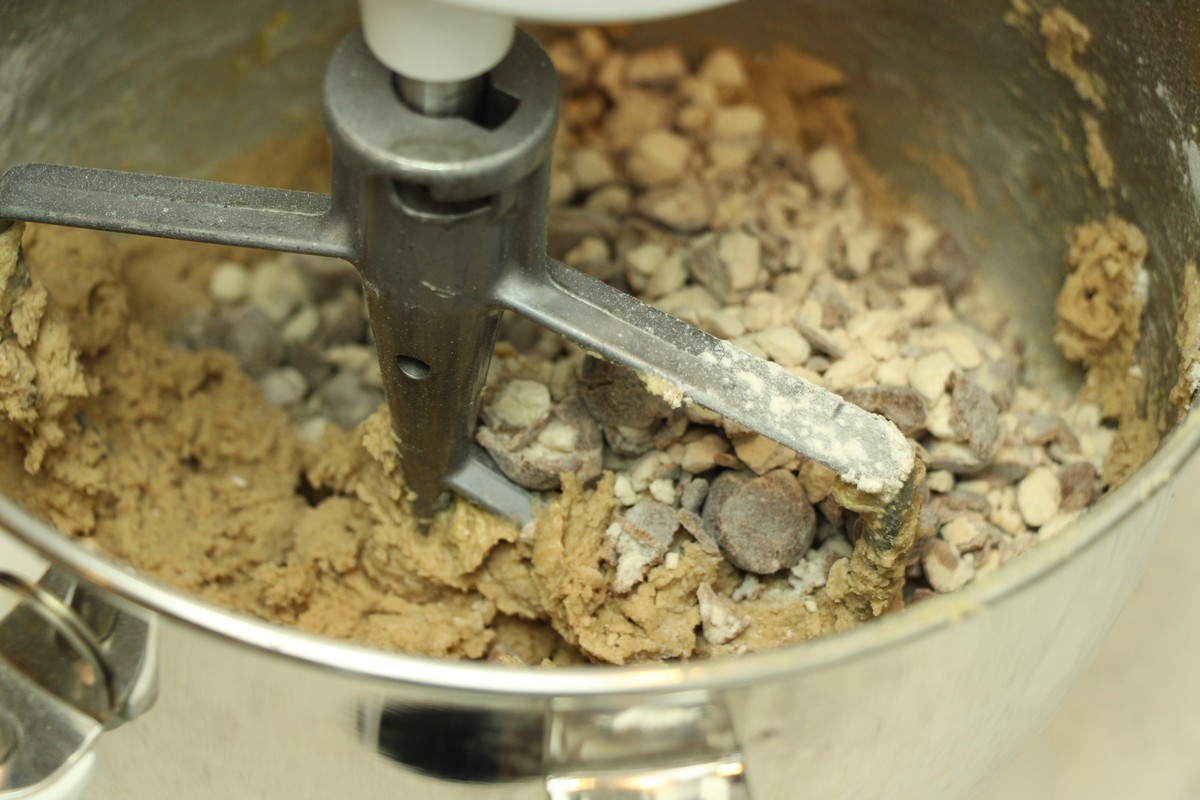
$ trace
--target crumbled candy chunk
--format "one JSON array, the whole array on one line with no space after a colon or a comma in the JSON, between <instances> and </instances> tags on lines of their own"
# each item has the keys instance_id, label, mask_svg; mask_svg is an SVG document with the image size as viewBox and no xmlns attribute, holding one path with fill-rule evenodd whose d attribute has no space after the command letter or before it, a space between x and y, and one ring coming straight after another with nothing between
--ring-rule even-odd
<instances>
[{"instance_id":1,"label":"crumbled candy chunk","mask_svg":"<svg viewBox=\"0 0 1200 800\"><path fill-rule=\"evenodd\" d=\"M752 477L745 473L725 472L711 486L702 517L713 533L722 551L734 566L759 574L770 574L795 565L812 542L815 531L815 514L795 477L783 469L759 477Z\"/></svg>"},{"instance_id":2,"label":"crumbled candy chunk","mask_svg":"<svg viewBox=\"0 0 1200 800\"><path fill-rule=\"evenodd\" d=\"M841 153L833 146L823 146L810 155L808 159L808 167L815 185L819 192L828 195L835 195L846 189L850 182L850 174Z\"/></svg>"},{"instance_id":3,"label":"crumbled candy chunk","mask_svg":"<svg viewBox=\"0 0 1200 800\"><path fill-rule=\"evenodd\" d=\"M1000 442L1000 430L998 422L998 408L987 392L960 372L953 372L949 379L951 404L951 414L950 423L958 439L966 442L975 454L985 460L991 458Z\"/></svg>"},{"instance_id":4,"label":"crumbled candy chunk","mask_svg":"<svg viewBox=\"0 0 1200 800\"><path fill-rule=\"evenodd\" d=\"M953 592L970 582L975 576L974 569L962 559L953 547L945 541L936 538L928 540L923 550L921 561L925 576L934 590L939 593Z\"/></svg>"},{"instance_id":5,"label":"crumbled candy chunk","mask_svg":"<svg viewBox=\"0 0 1200 800\"><path fill-rule=\"evenodd\" d=\"M729 599L716 593L710 584L701 584L697 591L703 635L711 644L718 645L726 644L742 633L749 625L748 619L737 612L736 605Z\"/></svg>"},{"instance_id":6,"label":"crumbled candy chunk","mask_svg":"<svg viewBox=\"0 0 1200 800\"><path fill-rule=\"evenodd\" d=\"M1092 502L1095 490L1096 470L1092 463L1085 461L1080 461L1064 465L1059 472L1059 480L1061 488L1061 497L1060 512L1076 512L1087 508Z\"/></svg>"},{"instance_id":7,"label":"crumbled candy chunk","mask_svg":"<svg viewBox=\"0 0 1200 800\"><path fill-rule=\"evenodd\" d=\"M1047 522L1058 513L1062 500L1062 487L1058 477L1053 470L1047 467L1038 467L1030 472L1017 486L1017 504L1021 515L1027 525L1032 528L1038 528Z\"/></svg>"},{"instance_id":8,"label":"crumbled candy chunk","mask_svg":"<svg viewBox=\"0 0 1200 800\"><path fill-rule=\"evenodd\" d=\"M866 410L883 416L891 421L906 435L913 436L924 430L927 411L925 403L919 392L906 386L881 385L848 389L842 395L848 401Z\"/></svg>"},{"instance_id":9,"label":"crumbled candy chunk","mask_svg":"<svg viewBox=\"0 0 1200 800\"><path fill-rule=\"evenodd\" d=\"M638 139L630 153L627 168L631 179L637 184L643 186L654 186L676 182L683 174L692 148L687 140L675 133L664 130L657 130L646 134Z\"/></svg>"},{"instance_id":10,"label":"crumbled candy chunk","mask_svg":"<svg viewBox=\"0 0 1200 800\"><path fill-rule=\"evenodd\" d=\"M615 555L616 565L616 575L613 581L613 589L619 594L627 593L645 578L647 571L664 559L678 524L675 512L669 507L653 501L648 501L636 504L606 530L605 536Z\"/></svg>"},{"instance_id":11,"label":"crumbled candy chunk","mask_svg":"<svg viewBox=\"0 0 1200 800\"><path fill-rule=\"evenodd\" d=\"M595 422L577 400L556 407L551 417L533 439L523 446L519 446L510 438L486 425L477 429L476 438L506 475L517 484L529 489L544 491L556 488L560 485L560 475L565 472L575 474L583 481L591 480L600 474L602 462L602 436Z\"/></svg>"}]
</instances>

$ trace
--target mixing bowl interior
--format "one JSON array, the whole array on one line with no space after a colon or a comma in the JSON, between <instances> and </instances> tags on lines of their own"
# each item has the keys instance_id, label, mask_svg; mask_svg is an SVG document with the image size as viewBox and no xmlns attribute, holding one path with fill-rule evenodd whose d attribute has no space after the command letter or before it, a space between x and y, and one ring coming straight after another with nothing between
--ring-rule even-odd
<instances>
[{"instance_id":1,"label":"mixing bowl interior","mask_svg":"<svg viewBox=\"0 0 1200 800\"><path fill-rule=\"evenodd\" d=\"M1174 422L1179 413L1165 404L1179 368L1176 328L1178 287L1187 255L1199 236L1200 152L1186 123L1200 104L1190 69L1200 48L1187 46L1187 33L1200 30L1200 12L1193 6L1094 0L1069 5L1095 36L1081 62L1110 79L1103 112L1079 99L1070 81L1048 67L1035 13L1022 17L1003 4L986 0L898 3L893 0L748 0L715 12L634 29L634 42L677 42L691 49L722 40L762 53L781 41L827 59L846 71L863 150L899 195L960 233L973 253L980 273L1004 304L1018 312L1029 338L1028 363L1036 381L1065 388L1077 385L1079 374L1058 356L1051 339L1055 293L1062 280L1067 231L1074 225L1118 213L1144 228L1150 243L1148 308L1139 356L1149 389L1147 406ZM40 4L0 3L0 16L9 20L0 45L0 165L42 161L197 176L272 136L286 136L314 123L320 112L320 79L328 51L353 22L353 4L295 0L284 10L265 0L222 0L200 6L110 2L87 5L59 0ZM1086 167L1081 111L1097 116L1117 168L1117 190L1102 193ZM946 171L929 168L932 158L967 176L970 189L946 184Z\"/></svg>"}]
</instances>

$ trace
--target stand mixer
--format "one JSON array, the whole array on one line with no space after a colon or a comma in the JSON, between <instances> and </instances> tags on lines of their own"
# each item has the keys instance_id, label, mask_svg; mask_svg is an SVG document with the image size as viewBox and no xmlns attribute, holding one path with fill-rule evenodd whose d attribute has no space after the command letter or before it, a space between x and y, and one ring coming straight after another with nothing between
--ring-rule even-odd
<instances>
[{"instance_id":1,"label":"stand mixer","mask_svg":"<svg viewBox=\"0 0 1200 800\"><path fill-rule=\"evenodd\" d=\"M481 393L503 310L517 312L597 355L633 370L677 405L684 397L833 469L843 480L872 495L898 490L913 468L913 450L896 426L779 367L742 351L546 256L545 241L549 157L558 114L558 85L553 65L531 36L514 30L514 17L573 22L599 22L671 15L721 3L710 0L667 0L651 3L572 4L568 11L538 0L363 0L363 29L342 43L329 64L324 83L325 118L333 154L331 195L42 164L17 166L0 177L0 220L21 220L337 257L353 263L361 275L406 486L412 494L416 519L426 523L448 503L450 489L521 524L532 520L536 499L509 479L472 439Z\"/></svg>"},{"instance_id":2,"label":"stand mixer","mask_svg":"<svg viewBox=\"0 0 1200 800\"><path fill-rule=\"evenodd\" d=\"M993 575L908 611L798 646L730 658L553 669L431 659L334 640L236 613L136 572L28 512L19 493L0 495L0 538L29 546L51 562L50 574L85 587L99 616L73 600L36 631L52 644L66 612L88 623L114 684L102 683L83 652L41 661L32 675L5 667L0 678L38 704L28 717L6 702L0 710L27 724L15 743L0 730L0 795L50 791L121 800L301 797L389 797L592 800L634 786L646 797L714 796L693 777L724 781L731 797L966 797L1046 721L1088 661L1131 589L1177 482L1173 476L1200 448L1197 415L1180 408L1176 426L1150 461L1077 522ZM996 4L982 0L756 0L632 32L627 44L723 42L750 54L793 45L847 71L863 155L887 174L898 192L968 235L1003 299L1049 339L1065 229L1120 208L1144 228L1152 248L1144 378L1154 392L1169 395L1179 375L1174 332L1188 320L1178 300L1198 238L1195 188L1187 169L1200 97L1195 77L1200 19L1194 5L1071 0L1063 4L1097 33L1082 63L1106 79L1108 112L1090 110L1068 79L1048 68L1039 32L1014 29ZM0 0L1 167L50 161L194 176L308 117L323 46L341 25L345 2L288 0L293 19L278 51L261 60L259 27L279 11L272 0L215 0L202 4ZM373 166L334 136L338 190L328 197L32 166L4 178L0 214L198 235L215 228L224 241L316 246L365 258L369 205L399 168ZM495 260L529 258L485 295L489 314L519 285L551 281L538 298L584 280L542 260L536 219L493 234L506 248ZM1100 119L1121 182L1120 197L1099 197L1079 157L1050 145L1076 130L1081 109ZM445 744L443 764L482 763L476 756L519 754L525 770L488 781L480 772L431 775L383 751L401 732L413 743ZM968 210L909 153L933 146L956 155L978 190L980 213ZM385 74L374 115L408 116L387 72L358 37L362 73L347 79L360 92L371 69ZM161 690L152 707L108 701L106 685L128 699L124 678L141 675ZM105 717L87 714L45 684L60 676L69 690L87 678ZM437 129L438 148L469 122L413 114ZM516 110L490 136L515 127L531 85L522 82ZM114 616L139 636L130 648L103 618ZM730 372L689 357L714 387ZM398 274L417 262L406 248L390 262ZM44 769L45 780L21 783L30 764ZM651 344L624 341L645 362ZM99 765L85 791L82 782L90 761ZM74 740L52 724L73 724ZM2 554L4 571L22 569Z\"/></svg>"}]
</instances>

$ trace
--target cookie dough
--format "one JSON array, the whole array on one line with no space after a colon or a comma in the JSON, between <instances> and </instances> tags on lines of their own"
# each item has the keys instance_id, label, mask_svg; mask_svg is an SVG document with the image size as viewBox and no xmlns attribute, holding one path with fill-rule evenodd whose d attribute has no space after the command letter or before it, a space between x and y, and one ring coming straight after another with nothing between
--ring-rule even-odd
<instances>
[{"instance_id":1,"label":"cookie dough","mask_svg":"<svg viewBox=\"0 0 1200 800\"><path fill-rule=\"evenodd\" d=\"M1079 58L1087 52L1092 41L1092 32L1088 27L1062 7L1055 7L1040 17L1039 29L1045 41L1045 54L1047 62L1051 68L1071 81L1079 97L1103 112L1105 108L1106 87L1102 78L1079 63Z\"/></svg>"},{"instance_id":2,"label":"cookie dough","mask_svg":"<svg viewBox=\"0 0 1200 800\"><path fill-rule=\"evenodd\" d=\"M1145 301L1145 288L1139 285L1148 248L1144 234L1133 224L1114 216L1104 221L1080 225L1074 232L1066 258L1067 276L1056 302L1058 322L1053 336L1064 356L1087 367L1087 377L1081 395L1098 403L1104 416L1119 422L1118 432L1105 464L1105 474L1110 486L1120 483L1145 461L1163 434L1141 411L1138 399L1144 396L1142 373L1134 367Z\"/></svg>"}]
</instances>

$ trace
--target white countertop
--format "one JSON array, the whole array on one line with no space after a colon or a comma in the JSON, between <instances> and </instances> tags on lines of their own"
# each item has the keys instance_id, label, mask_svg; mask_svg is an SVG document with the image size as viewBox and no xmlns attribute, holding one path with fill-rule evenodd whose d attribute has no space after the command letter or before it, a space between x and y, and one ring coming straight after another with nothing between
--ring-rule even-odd
<instances>
[{"instance_id":1,"label":"white countertop","mask_svg":"<svg viewBox=\"0 0 1200 800\"><path fill-rule=\"evenodd\" d=\"M1138 588L1095 661L1046 730L980 796L979 800L1130 800L1197 800L1200 796L1200 490L1200 461L1193 460L1182 476L1167 526L1156 544Z\"/></svg>"}]
</instances>

